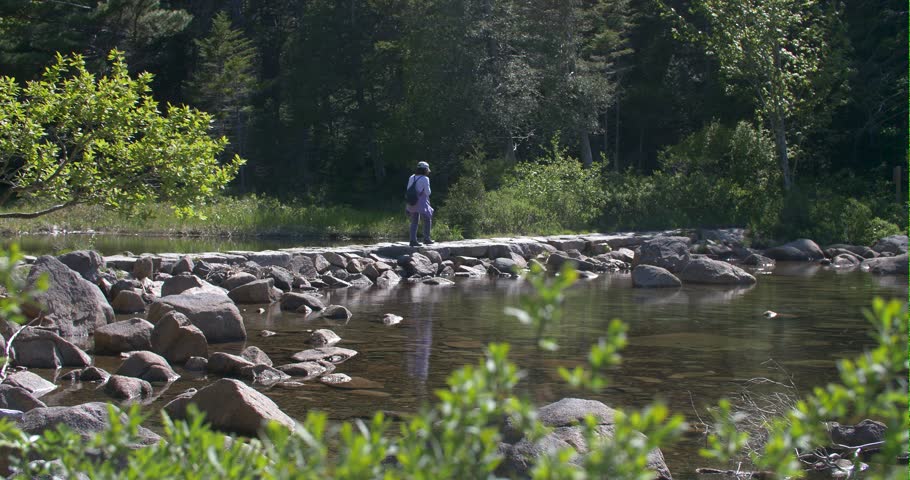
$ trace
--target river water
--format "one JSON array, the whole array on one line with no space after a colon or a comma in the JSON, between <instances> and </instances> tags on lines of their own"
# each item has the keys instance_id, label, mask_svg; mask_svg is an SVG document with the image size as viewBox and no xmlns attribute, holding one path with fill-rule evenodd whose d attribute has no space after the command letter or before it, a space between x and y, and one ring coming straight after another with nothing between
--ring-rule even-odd
<instances>
[{"instance_id":1,"label":"river water","mask_svg":"<svg viewBox=\"0 0 910 480\"><path fill-rule=\"evenodd\" d=\"M763 377L796 387L797 391L770 384L751 387L756 393L799 393L836 379L836 361L862 352L873 344L862 312L877 295L906 302L908 289L906 277L880 277L857 271L841 272L808 264L779 264L772 274L759 275L757 285L744 289L687 285L679 289L657 290L633 289L629 274L609 274L575 284L567 293L562 324L554 335L561 348L556 353L537 352L530 328L503 314L504 307L515 305L528 286L518 279L458 279L453 287L402 284L395 289L346 289L327 292L327 302L346 305L355 315L345 323L281 312L276 306L242 306L249 335L246 343L211 346L210 351L239 352L246 344L261 347L277 365L290 362L289 355L307 348L308 329L331 328L344 339L340 346L357 350L360 354L340 365L336 371L364 380L358 390L335 388L315 383L296 388L273 388L266 392L289 416L302 417L308 410L324 410L335 420L370 417L374 411L415 412L422 403L432 401L434 389L444 388L446 376L461 365L477 362L488 342L510 342L513 359L525 373L519 392L540 406L570 395L597 399L615 408L639 408L659 398L694 424L707 417L705 407L724 397L736 397L751 379ZM592 342L602 335L613 317L628 323L630 344L623 353L623 364L611 371L612 387L597 395L573 392L558 378L557 367L581 365ZM696 455L705 438L695 432L664 453L675 477L692 479L694 468L709 465ZM56 391L43 398L50 404L70 404L107 399L88 384ZM205 378L177 369L185 376L160 393L150 407L159 407L187 388L205 386ZM387 312L404 316L403 324L388 327L374 321ZM117 369L119 358L98 356L95 363L111 372ZM776 318L765 318L767 309L780 313ZM261 338L264 328L279 334ZM38 371L50 378L55 373Z\"/></svg>"}]
</instances>

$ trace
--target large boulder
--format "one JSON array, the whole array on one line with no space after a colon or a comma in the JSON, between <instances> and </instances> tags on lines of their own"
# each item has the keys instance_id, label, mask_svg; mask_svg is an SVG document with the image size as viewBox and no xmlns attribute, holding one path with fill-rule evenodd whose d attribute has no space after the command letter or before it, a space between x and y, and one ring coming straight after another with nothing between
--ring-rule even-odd
<instances>
[{"instance_id":1,"label":"large boulder","mask_svg":"<svg viewBox=\"0 0 910 480\"><path fill-rule=\"evenodd\" d=\"M171 270L171 274L176 276L185 273L192 273L195 267L193 260L188 256L184 256L176 262L173 266Z\"/></svg>"},{"instance_id":2,"label":"large boulder","mask_svg":"<svg viewBox=\"0 0 910 480\"><path fill-rule=\"evenodd\" d=\"M178 398L164 407L165 411L174 419L186 419L186 408L190 403L195 404L200 411L205 414L205 421L218 430L250 436L256 436L266 421L274 421L288 428L294 428L295 424L294 420L282 411L272 400L240 381L232 379L221 379L200 390L190 398Z\"/></svg>"},{"instance_id":3,"label":"large boulder","mask_svg":"<svg viewBox=\"0 0 910 480\"><path fill-rule=\"evenodd\" d=\"M324 318L336 320L349 320L352 316L352 312L344 306L338 305L329 305L322 311L322 315Z\"/></svg>"},{"instance_id":4,"label":"large boulder","mask_svg":"<svg viewBox=\"0 0 910 480\"><path fill-rule=\"evenodd\" d=\"M244 253L244 256L250 261L254 262L260 266L266 267L269 266L275 266L286 267L289 265L291 258L291 254L283 251L262 251L260 252L256 252Z\"/></svg>"},{"instance_id":5,"label":"large boulder","mask_svg":"<svg viewBox=\"0 0 910 480\"><path fill-rule=\"evenodd\" d=\"M287 268L291 273L300 275L309 280L315 279L320 275L316 268L313 259L304 255L295 255L290 260Z\"/></svg>"},{"instance_id":6,"label":"large boulder","mask_svg":"<svg viewBox=\"0 0 910 480\"><path fill-rule=\"evenodd\" d=\"M16 386L5 384L0 385L0 408L22 411L24 412L36 408L46 407L46 404L38 399L26 389Z\"/></svg>"},{"instance_id":7,"label":"large boulder","mask_svg":"<svg viewBox=\"0 0 910 480\"><path fill-rule=\"evenodd\" d=\"M131 319L115 322L96 329L94 336L95 345L94 350L96 354L116 354L121 352L145 350L150 350L152 333L155 326L140 317Z\"/></svg>"},{"instance_id":8,"label":"large boulder","mask_svg":"<svg viewBox=\"0 0 910 480\"><path fill-rule=\"evenodd\" d=\"M618 249L608 252L607 255L613 259L622 261L631 264L634 260L635 256L635 252L633 250L626 248L622 247Z\"/></svg>"},{"instance_id":9,"label":"large boulder","mask_svg":"<svg viewBox=\"0 0 910 480\"><path fill-rule=\"evenodd\" d=\"M195 356L200 357L206 357L208 346L205 336L201 330L191 323L187 316L177 311L171 311L164 315L153 328L150 338L150 350L162 356L170 362L180 364Z\"/></svg>"},{"instance_id":10,"label":"large boulder","mask_svg":"<svg viewBox=\"0 0 910 480\"><path fill-rule=\"evenodd\" d=\"M215 352L208 358L207 372L223 376L241 377L243 368L255 366L255 364L243 357L222 352Z\"/></svg>"},{"instance_id":11,"label":"large boulder","mask_svg":"<svg viewBox=\"0 0 910 480\"><path fill-rule=\"evenodd\" d=\"M905 254L908 253L908 235L892 235L894 236L885 237L881 239L872 247L875 252L882 253L891 253L895 255Z\"/></svg>"},{"instance_id":12,"label":"large boulder","mask_svg":"<svg viewBox=\"0 0 910 480\"><path fill-rule=\"evenodd\" d=\"M94 284L97 283L100 278L101 269L104 268L105 264L103 257L97 252L89 250L82 250L67 253L57 257L59 261L71 269L76 272L86 280Z\"/></svg>"},{"instance_id":13,"label":"large boulder","mask_svg":"<svg viewBox=\"0 0 910 480\"><path fill-rule=\"evenodd\" d=\"M689 261L690 257L689 250L691 239L687 237L663 236L659 236L642 243L635 259L635 265L651 265L663 268L673 273L677 273L681 271Z\"/></svg>"},{"instance_id":14,"label":"large boulder","mask_svg":"<svg viewBox=\"0 0 910 480\"><path fill-rule=\"evenodd\" d=\"M150 382L137 378L119 375L112 375L104 385L103 389L106 394L114 398L124 400L138 398L149 398L153 393L153 389Z\"/></svg>"},{"instance_id":15,"label":"large boulder","mask_svg":"<svg viewBox=\"0 0 910 480\"><path fill-rule=\"evenodd\" d=\"M152 278L155 272L155 262L153 258L149 256L142 256L135 261L132 272L134 277L139 280L142 280L146 278Z\"/></svg>"},{"instance_id":16,"label":"large boulder","mask_svg":"<svg viewBox=\"0 0 910 480\"><path fill-rule=\"evenodd\" d=\"M726 262L711 259L703 257L692 258L683 269L678 274L679 279L685 282L692 283L715 284L738 285L748 285L756 283L755 277L740 268Z\"/></svg>"},{"instance_id":17,"label":"large boulder","mask_svg":"<svg viewBox=\"0 0 910 480\"><path fill-rule=\"evenodd\" d=\"M798 239L777 247L773 247L765 251L765 256L777 261L813 261L825 258L824 252L815 242L809 239Z\"/></svg>"},{"instance_id":18,"label":"large boulder","mask_svg":"<svg viewBox=\"0 0 910 480\"><path fill-rule=\"evenodd\" d=\"M144 312L146 307L146 303L141 293L133 290L122 290L117 293L110 305L116 313L123 314L131 314Z\"/></svg>"},{"instance_id":19,"label":"large boulder","mask_svg":"<svg viewBox=\"0 0 910 480\"><path fill-rule=\"evenodd\" d=\"M26 371L16 371L9 374L5 380L5 384L21 388L38 398L56 389L56 385L48 381L32 372Z\"/></svg>"},{"instance_id":20,"label":"large boulder","mask_svg":"<svg viewBox=\"0 0 910 480\"><path fill-rule=\"evenodd\" d=\"M165 280L161 288L161 296L164 297L172 295L179 295L191 289L204 287L204 282L199 278L189 273L185 273L171 277Z\"/></svg>"},{"instance_id":21,"label":"large boulder","mask_svg":"<svg viewBox=\"0 0 910 480\"><path fill-rule=\"evenodd\" d=\"M46 274L49 281L48 289L35 295L36 304L24 304L24 313L32 318L42 314L46 317L41 325L56 329L59 334L65 336L86 336L92 334L96 328L114 321L114 313L100 289L52 256L42 256L35 261L27 278L27 287L34 287L40 278Z\"/></svg>"},{"instance_id":22,"label":"large boulder","mask_svg":"<svg viewBox=\"0 0 910 480\"><path fill-rule=\"evenodd\" d=\"M186 315L190 322L201 330L209 343L221 343L246 339L246 332L242 317L234 302L227 295L211 292L195 294L185 294L163 297L150 306L148 320L154 324L168 312L174 310Z\"/></svg>"},{"instance_id":23,"label":"large boulder","mask_svg":"<svg viewBox=\"0 0 910 480\"><path fill-rule=\"evenodd\" d=\"M501 446L501 450L504 455L504 461L496 472L508 476L526 477L538 458L566 448L573 448L578 453L570 461L576 464L582 462L589 450L583 427L579 425L588 414L596 419L595 435L606 440L613 439L615 411L598 401L567 398L541 408L537 413L542 424L553 429L537 441L530 441L507 420L503 429L504 442ZM655 479L672 480L670 472L659 449L655 449L648 453L647 467L655 472Z\"/></svg>"},{"instance_id":24,"label":"large boulder","mask_svg":"<svg viewBox=\"0 0 910 480\"><path fill-rule=\"evenodd\" d=\"M436 265L426 256L415 251L414 253L404 256L399 260L399 264L403 267L409 276L417 275L418 276L434 276L437 271Z\"/></svg>"},{"instance_id":25,"label":"large boulder","mask_svg":"<svg viewBox=\"0 0 910 480\"><path fill-rule=\"evenodd\" d=\"M227 295L235 302L241 304L268 304L280 298L282 292L274 287L274 279L268 278L247 283L237 287L230 291Z\"/></svg>"},{"instance_id":26,"label":"large boulder","mask_svg":"<svg viewBox=\"0 0 910 480\"><path fill-rule=\"evenodd\" d=\"M240 356L255 365L265 365L270 367L274 364L266 353L258 347L254 346L248 346L241 352Z\"/></svg>"},{"instance_id":27,"label":"large boulder","mask_svg":"<svg viewBox=\"0 0 910 480\"><path fill-rule=\"evenodd\" d=\"M168 383L174 381L180 377L170 366L166 359L155 353L148 351L142 351L131 354L114 374L138 378L151 382L163 382Z\"/></svg>"},{"instance_id":28,"label":"large boulder","mask_svg":"<svg viewBox=\"0 0 910 480\"><path fill-rule=\"evenodd\" d=\"M15 339L12 346L12 357L16 365L34 368L58 368L66 366L79 367L84 367L91 364L91 357L78 347L51 331L25 326Z\"/></svg>"},{"instance_id":29,"label":"large boulder","mask_svg":"<svg viewBox=\"0 0 910 480\"><path fill-rule=\"evenodd\" d=\"M401 279L399 275L392 270L386 270L377 277L375 281L375 285L381 288L390 288L400 283Z\"/></svg>"},{"instance_id":30,"label":"large boulder","mask_svg":"<svg viewBox=\"0 0 910 480\"><path fill-rule=\"evenodd\" d=\"M301 306L305 306L313 310L319 311L324 309L325 305L321 299L315 295L302 293L289 292L282 294L280 301L280 307L282 311L290 311L294 312L299 310Z\"/></svg>"},{"instance_id":31,"label":"large boulder","mask_svg":"<svg viewBox=\"0 0 910 480\"><path fill-rule=\"evenodd\" d=\"M238 272L229 276L221 283L221 287L225 288L226 290L230 291L240 286L256 281L257 277L251 273L245 272Z\"/></svg>"},{"instance_id":32,"label":"large boulder","mask_svg":"<svg viewBox=\"0 0 910 480\"><path fill-rule=\"evenodd\" d=\"M646 265L642 264L635 267L632 271L631 276L634 287L643 288L669 288L681 286L681 280L667 270L663 268L651 265Z\"/></svg>"},{"instance_id":33,"label":"large boulder","mask_svg":"<svg viewBox=\"0 0 910 480\"><path fill-rule=\"evenodd\" d=\"M287 292L292 289L294 281L294 275L288 270L284 268L276 266L271 266L263 269L264 278L270 278L273 282L273 286L283 292Z\"/></svg>"},{"instance_id":34,"label":"large boulder","mask_svg":"<svg viewBox=\"0 0 910 480\"><path fill-rule=\"evenodd\" d=\"M95 402L67 407L55 407L35 408L25 413L17 423L18 428L28 434L37 435L49 430L56 430L58 426L63 424L86 440L95 434L108 430L111 426L109 408L113 408L115 413L119 413L118 419L123 425L128 425L128 420L125 414L120 413L118 409L106 403ZM138 445L152 445L160 441L160 437L153 432L139 425L136 439Z\"/></svg>"},{"instance_id":35,"label":"large boulder","mask_svg":"<svg viewBox=\"0 0 910 480\"><path fill-rule=\"evenodd\" d=\"M866 259L861 263L861 268L872 273L884 275L908 275L908 254L904 254L888 257L882 257Z\"/></svg>"},{"instance_id":36,"label":"large boulder","mask_svg":"<svg viewBox=\"0 0 910 480\"><path fill-rule=\"evenodd\" d=\"M865 419L854 425L842 425L837 422L829 422L826 426L831 440L833 444L852 447L857 447L863 445L870 445L884 440L887 427L884 423L868 419Z\"/></svg>"},{"instance_id":37,"label":"large boulder","mask_svg":"<svg viewBox=\"0 0 910 480\"><path fill-rule=\"evenodd\" d=\"M116 299L120 292L130 290L134 291L140 295L143 289L140 281L133 279L120 279L112 284L109 294L109 298Z\"/></svg>"}]
</instances>

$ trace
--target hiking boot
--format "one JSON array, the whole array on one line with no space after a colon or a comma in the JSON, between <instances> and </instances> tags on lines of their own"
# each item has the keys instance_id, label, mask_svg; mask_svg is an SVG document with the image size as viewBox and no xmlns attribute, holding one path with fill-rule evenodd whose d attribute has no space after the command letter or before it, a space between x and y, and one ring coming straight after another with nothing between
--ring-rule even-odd
<instances>
[{"instance_id":1,"label":"hiking boot","mask_svg":"<svg viewBox=\"0 0 910 480\"><path fill-rule=\"evenodd\" d=\"M423 241L424 245L428 245L435 244L436 242L430 239L427 239Z\"/></svg>"},{"instance_id":2,"label":"hiking boot","mask_svg":"<svg viewBox=\"0 0 910 480\"><path fill-rule=\"evenodd\" d=\"M411 241L409 245L412 247L418 247L422 244L416 241Z\"/></svg>"}]
</instances>

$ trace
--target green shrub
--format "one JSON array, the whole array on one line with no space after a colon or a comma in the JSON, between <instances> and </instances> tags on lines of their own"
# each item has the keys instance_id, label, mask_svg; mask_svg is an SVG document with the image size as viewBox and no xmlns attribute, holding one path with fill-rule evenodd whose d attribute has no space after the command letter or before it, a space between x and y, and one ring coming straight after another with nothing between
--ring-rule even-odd
<instances>
[{"instance_id":1,"label":"green shrub","mask_svg":"<svg viewBox=\"0 0 910 480\"><path fill-rule=\"evenodd\" d=\"M605 201L600 172L596 169L583 169L581 163L567 154L555 140L548 152L542 157L530 162L520 163L506 171L498 187L489 191L487 183L495 175L489 175L482 156L472 155L465 162L465 173L449 191L443 210L445 219L462 230L468 237L497 234L545 234L591 229L602 213Z\"/></svg>"}]
</instances>

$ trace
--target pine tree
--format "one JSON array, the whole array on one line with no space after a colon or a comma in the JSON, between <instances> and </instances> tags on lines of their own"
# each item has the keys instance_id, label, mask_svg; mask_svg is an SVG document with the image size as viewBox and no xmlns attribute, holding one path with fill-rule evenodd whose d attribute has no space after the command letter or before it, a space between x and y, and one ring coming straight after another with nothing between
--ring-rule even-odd
<instances>
[{"instance_id":1,"label":"pine tree","mask_svg":"<svg viewBox=\"0 0 910 480\"><path fill-rule=\"evenodd\" d=\"M213 18L212 27L208 36L195 42L198 52L197 68L191 80L187 85L189 96L197 106L215 116L215 134L228 136L232 141L232 151L242 154L245 134L246 117L252 108L251 98L257 86L254 68L256 60L256 49L242 31L232 27L231 21L225 12L220 12Z\"/></svg>"}]
</instances>

